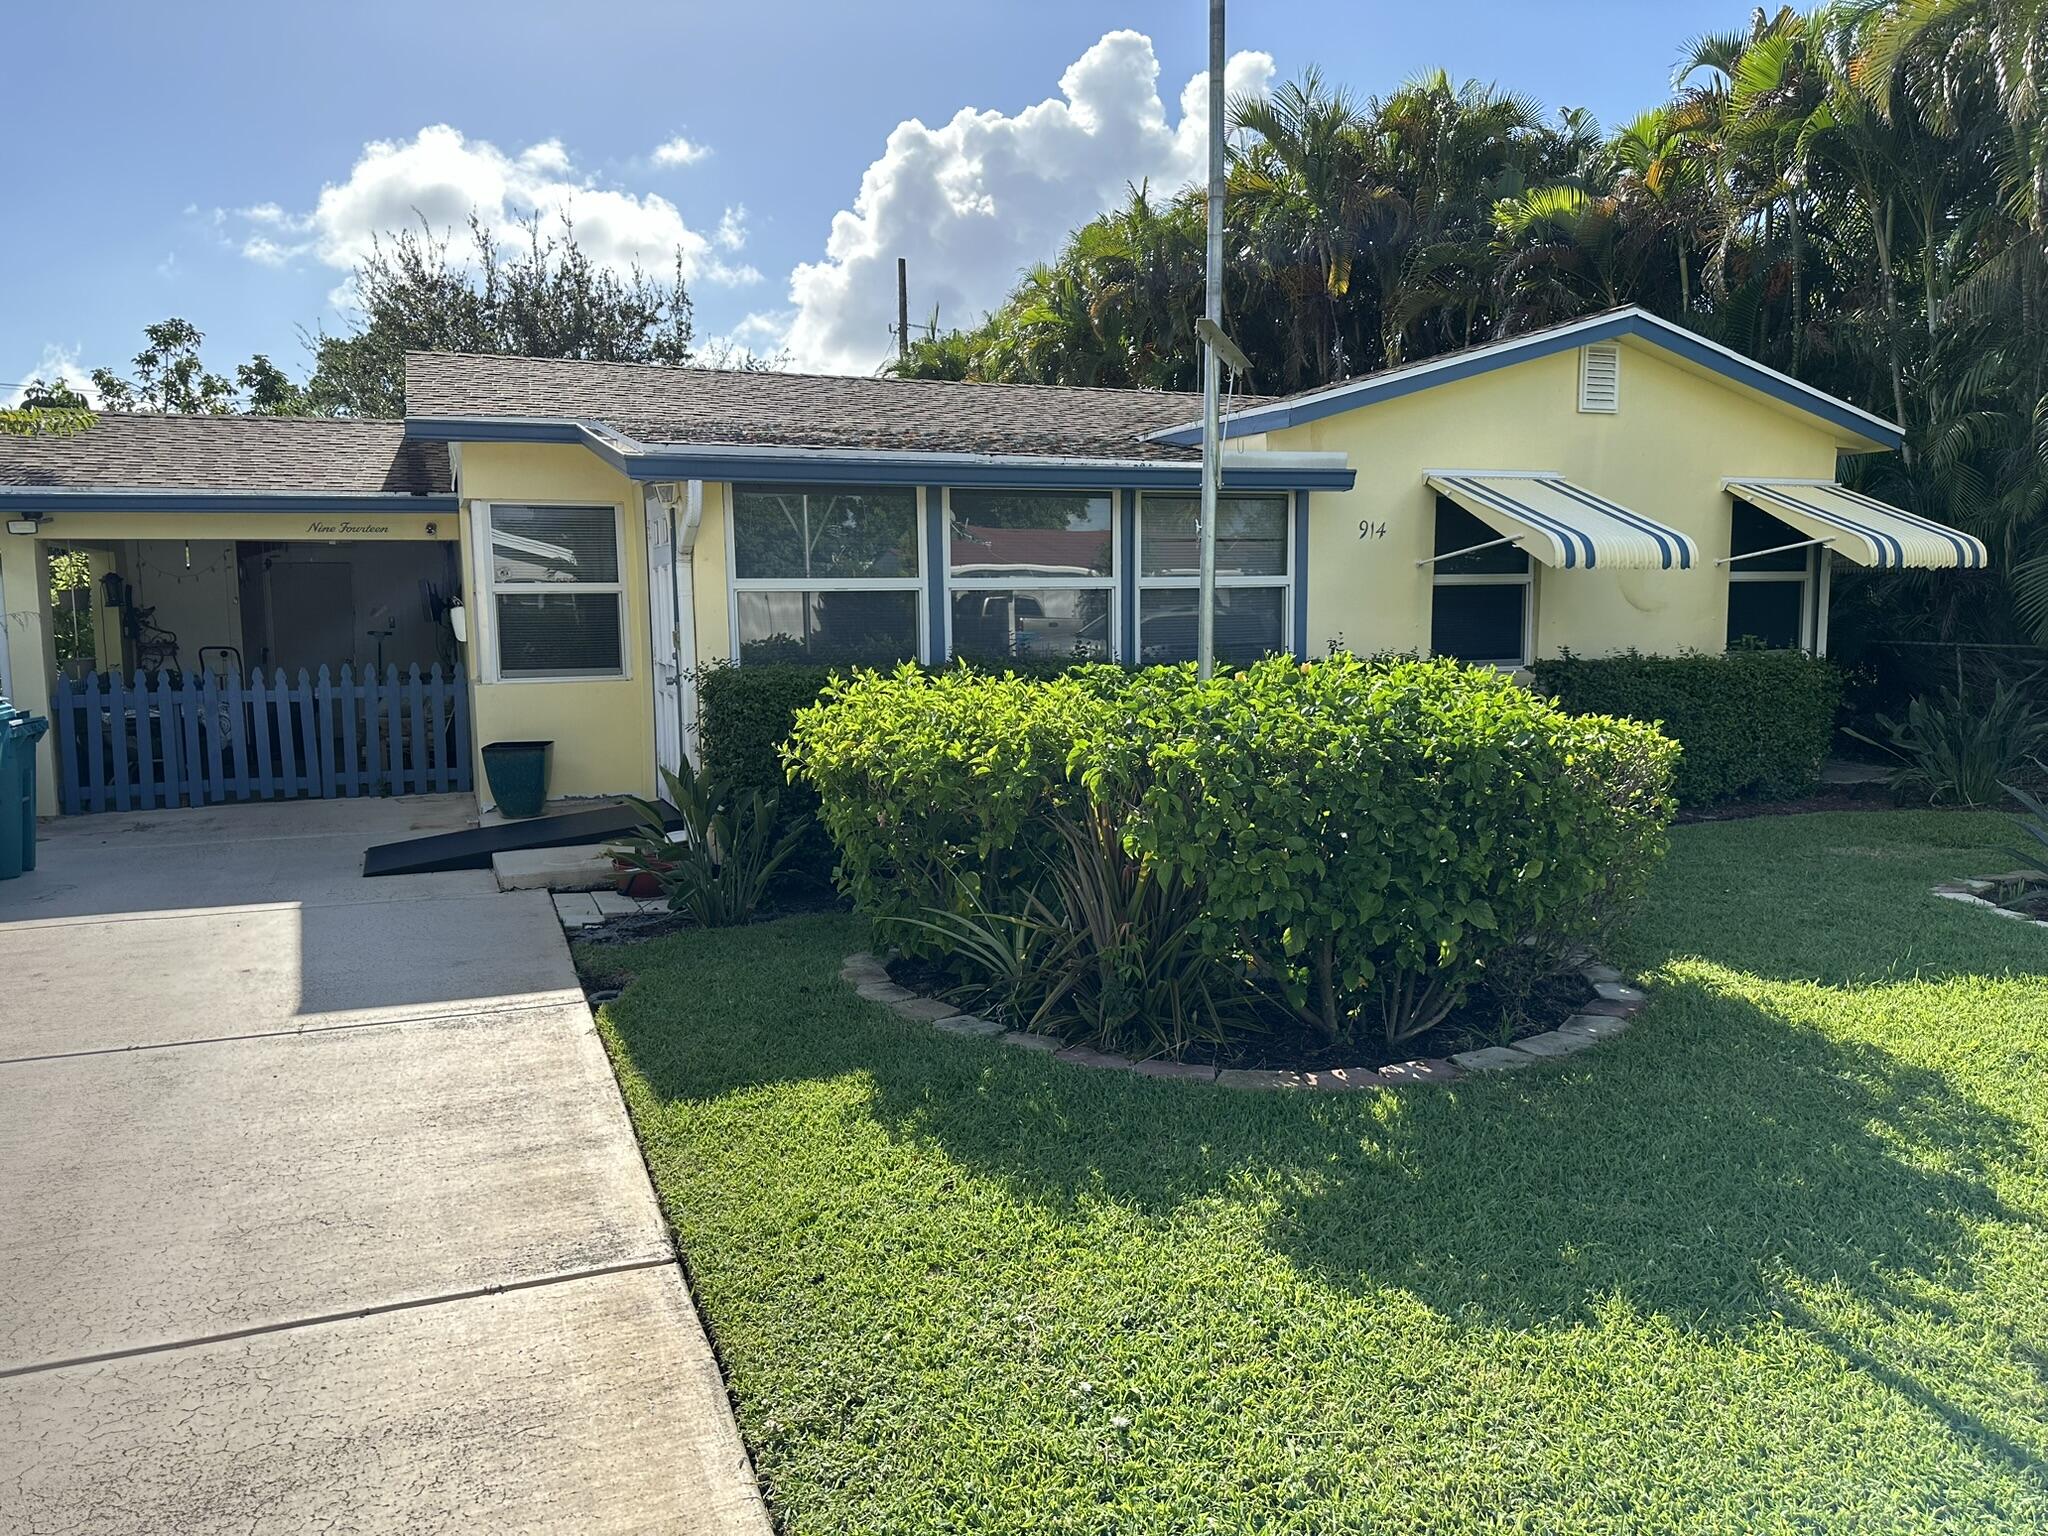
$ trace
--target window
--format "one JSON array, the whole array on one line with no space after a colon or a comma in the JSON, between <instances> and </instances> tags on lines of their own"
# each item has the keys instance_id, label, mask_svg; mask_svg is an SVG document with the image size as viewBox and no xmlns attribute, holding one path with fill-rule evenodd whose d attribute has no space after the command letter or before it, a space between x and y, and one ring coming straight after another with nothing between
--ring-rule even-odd
<instances>
[{"instance_id":1,"label":"window","mask_svg":"<svg viewBox=\"0 0 2048 1536\"><path fill-rule=\"evenodd\" d=\"M1113 495L1107 492L1042 492L955 490L948 492L948 580L953 654L995 661L1042 657L1104 660L1110 656L1115 574Z\"/></svg>"},{"instance_id":2,"label":"window","mask_svg":"<svg viewBox=\"0 0 2048 1536\"><path fill-rule=\"evenodd\" d=\"M1290 507L1286 496L1225 495L1218 502L1214 647L1217 660L1238 665L1286 649L1290 572ZM1199 618L1199 496L1148 494L1142 498L1139 523L1138 660L1147 664L1194 659Z\"/></svg>"},{"instance_id":3,"label":"window","mask_svg":"<svg viewBox=\"0 0 2048 1536\"><path fill-rule=\"evenodd\" d=\"M496 676L503 679L624 677L624 609L619 514L615 507L533 505L494 503L487 506L490 609L495 629Z\"/></svg>"},{"instance_id":4,"label":"window","mask_svg":"<svg viewBox=\"0 0 2048 1536\"><path fill-rule=\"evenodd\" d=\"M1500 541L1503 536L1449 499L1438 497L1433 553L1453 556L1432 565L1431 653L1474 663L1516 667L1528 665L1531 648L1533 573L1531 558L1519 547Z\"/></svg>"},{"instance_id":5,"label":"window","mask_svg":"<svg viewBox=\"0 0 2048 1536\"><path fill-rule=\"evenodd\" d=\"M1813 630L1814 573L1817 551L1798 531L1746 501L1736 500L1733 507L1729 571L1727 642L1729 646L1751 645L1787 649L1809 647Z\"/></svg>"},{"instance_id":6,"label":"window","mask_svg":"<svg viewBox=\"0 0 2048 1536\"><path fill-rule=\"evenodd\" d=\"M883 664L919 657L922 622L917 492L907 487L852 488L734 485L732 495L733 636L739 662L797 660Z\"/></svg>"}]
</instances>

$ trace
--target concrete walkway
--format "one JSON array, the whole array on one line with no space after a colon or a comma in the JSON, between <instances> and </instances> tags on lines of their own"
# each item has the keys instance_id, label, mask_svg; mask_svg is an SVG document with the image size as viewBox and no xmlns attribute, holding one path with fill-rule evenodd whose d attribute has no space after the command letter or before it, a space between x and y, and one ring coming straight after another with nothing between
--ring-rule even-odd
<instances>
[{"instance_id":1,"label":"concrete walkway","mask_svg":"<svg viewBox=\"0 0 2048 1536\"><path fill-rule=\"evenodd\" d=\"M469 802L452 797L378 802L315 802L73 819L45 829L39 872L0 888L0 1532L574 1531L767 1534L753 1477L546 892L499 893L487 872L366 881L357 872L367 843L462 826Z\"/></svg>"}]
</instances>

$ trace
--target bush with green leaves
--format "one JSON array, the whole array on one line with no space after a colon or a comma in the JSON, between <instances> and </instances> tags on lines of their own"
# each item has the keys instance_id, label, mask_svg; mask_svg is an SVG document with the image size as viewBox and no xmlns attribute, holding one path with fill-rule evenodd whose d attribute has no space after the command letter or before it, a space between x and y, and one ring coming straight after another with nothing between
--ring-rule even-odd
<instances>
[{"instance_id":1,"label":"bush with green leaves","mask_svg":"<svg viewBox=\"0 0 2048 1536\"><path fill-rule=\"evenodd\" d=\"M1129 735L1084 754L1090 790L1135 804L1125 835L1133 848L1200 891L1213 945L1243 954L1257 976L1304 1022L1333 1043L1370 1026L1394 1044L1438 1024L1482 978L1492 957L1544 933L1583 935L1596 924L1603 900L1645 878L1669 814L1670 747L1652 728L1609 718L1577 719L1497 673L1444 661L1363 662L1343 654L1309 666L1276 657L1203 684L1171 671L1149 675L1126 694ZM1603 778L1626 757L1630 792L1611 797Z\"/></svg>"},{"instance_id":2,"label":"bush with green leaves","mask_svg":"<svg viewBox=\"0 0 2048 1536\"><path fill-rule=\"evenodd\" d=\"M1735 798L1786 799L1813 791L1829 752L1842 692L1840 676L1833 664L1798 651L1739 649L1720 655L1655 656L1632 652L1605 658L1566 656L1533 663L1535 686L1574 713L1620 716L1656 724L1682 748L1675 784L1679 803L1702 807Z\"/></svg>"},{"instance_id":3,"label":"bush with green leaves","mask_svg":"<svg viewBox=\"0 0 2048 1536\"><path fill-rule=\"evenodd\" d=\"M2048 715L2035 700L2030 686L1998 679L1989 695L1954 688L1909 700L1905 714L1897 719L1879 713L1876 719L1882 738L1851 731L1858 739L1881 748L1895 760L1889 786L1902 799L1973 807L1999 804L2009 780L2048 773Z\"/></svg>"},{"instance_id":4,"label":"bush with green leaves","mask_svg":"<svg viewBox=\"0 0 2048 1536\"><path fill-rule=\"evenodd\" d=\"M1075 799L1066 768L1076 743L1099 730L1110 708L1100 688L1066 676L1042 681L956 668L933 674L907 664L891 672L864 672L829 683L816 704L798 713L787 751L789 765L820 797L820 818L838 849L840 887L876 922L878 938L919 956L938 952L933 936L915 924L931 910L969 912L976 903L1003 913L1022 912L1024 895L1037 883L1059 839L1049 817Z\"/></svg>"},{"instance_id":5,"label":"bush with green leaves","mask_svg":"<svg viewBox=\"0 0 2048 1536\"><path fill-rule=\"evenodd\" d=\"M807 818L781 819L779 795L750 786L734 787L697 772L686 759L678 772L661 770L666 798L682 820L680 839L669 836L667 807L635 796L630 799L639 819L639 830L612 855L627 866L655 877L671 910L684 913L704 927L732 926L750 921L766 900L776 875L797 850L807 828Z\"/></svg>"}]
</instances>

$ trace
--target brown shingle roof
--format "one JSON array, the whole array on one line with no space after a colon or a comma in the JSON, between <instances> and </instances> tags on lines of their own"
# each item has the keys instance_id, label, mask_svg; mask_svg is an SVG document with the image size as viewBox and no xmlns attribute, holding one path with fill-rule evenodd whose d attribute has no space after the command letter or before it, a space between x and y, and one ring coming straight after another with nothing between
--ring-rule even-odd
<instances>
[{"instance_id":1,"label":"brown shingle roof","mask_svg":"<svg viewBox=\"0 0 2048 1536\"><path fill-rule=\"evenodd\" d=\"M505 416L596 420L643 442L866 448L951 452L1181 460L1200 456L1195 450L1143 442L1144 434L1200 417L1200 396L1167 392L732 371L506 356L416 352L406 354L408 414L420 417Z\"/></svg>"},{"instance_id":2,"label":"brown shingle roof","mask_svg":"<svg viewBox=\"0 0 2048 1536\"><path fill-rule=\"evenodd\" d=\"M93 490L135 489L281 493L448 494L450 483L446 445L405 441L402 422L376 420L108 413L83 432L70 436L0 437L0 486Z\"/></svg>"}]
</instances>

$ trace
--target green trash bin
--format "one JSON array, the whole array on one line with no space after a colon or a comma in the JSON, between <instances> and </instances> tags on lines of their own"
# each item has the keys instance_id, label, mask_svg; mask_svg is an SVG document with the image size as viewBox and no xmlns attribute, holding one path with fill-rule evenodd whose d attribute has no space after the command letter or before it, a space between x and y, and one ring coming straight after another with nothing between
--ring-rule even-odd
<instances>
[{"instance_id":1,"label":"green trash bin","mask_svg":"<svg viewBox=\"0 0 2048 1536\"><path fill-rule=\"evenodd\" d=\"M482 754L486 777L498 811L508 818L527 818L540 816L545 804L553 740L492 741L483 747Z\"/></svg>"},{"instance_id":2,"label":"green trash bin","mask_svg":"<svg viewBox=\"0 0 2048 1536\"><path fill-rule=\"evenodd\" d=\"M21 713L0 697L0 879L12 879L36 868L36 746L48 729L48 719Z\"/></svg>"}]
</instances>

